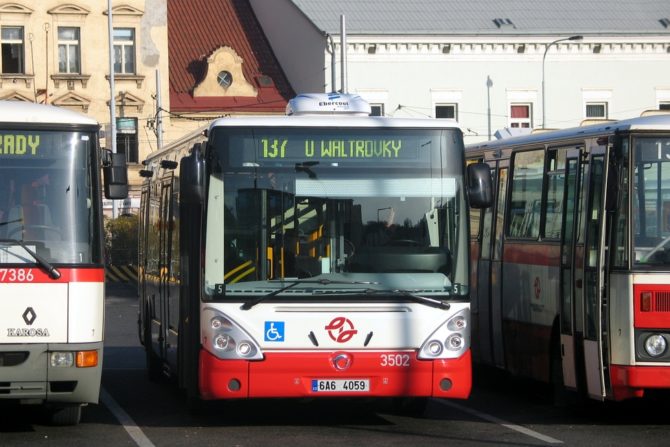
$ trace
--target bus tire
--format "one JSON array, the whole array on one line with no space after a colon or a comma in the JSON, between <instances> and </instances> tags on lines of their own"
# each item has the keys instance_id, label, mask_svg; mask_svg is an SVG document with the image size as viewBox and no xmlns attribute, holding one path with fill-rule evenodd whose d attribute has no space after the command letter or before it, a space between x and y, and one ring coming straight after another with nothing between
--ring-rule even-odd
<instances>
[{"instance_id":1,"label":"bus tire","mask_svg":"<svg viewBox=\"0 0 670 447\"><path fill-rule=\"evenodd\" d=\"M150 321L148 317L149 313L145 311L144 332L144 343L147 373L148 379L152 382L158 382L162 376L162 370L161 363L157 355L153 352Z\"/></svg>"},{"instance_id":2,"label":"bus tire","mask_svg":"<svg viewBox=\"0 0 670 447\"><path fill-rule=\"evenodd\" d=\"M55 407L51 410L50 419L50 424L54 426L71 426L76 425L80 422L81 418L81 413L82 405L70 405L68 406L59 407Z\"/></svg>"},{"instance_id":3,"label":"bus tire","mask_svg":"<svg viewBox=\"0 0 670 447\"><path fill-rule=\"evenodd\" d=\"M558 340L552 342L550 361L550 384L552 392L552 401L554 406L561 407L565 407L568 402L568 392L565 388L563 377L562 361L561 352L560 341Z\"/></svg>"}]
</instances>

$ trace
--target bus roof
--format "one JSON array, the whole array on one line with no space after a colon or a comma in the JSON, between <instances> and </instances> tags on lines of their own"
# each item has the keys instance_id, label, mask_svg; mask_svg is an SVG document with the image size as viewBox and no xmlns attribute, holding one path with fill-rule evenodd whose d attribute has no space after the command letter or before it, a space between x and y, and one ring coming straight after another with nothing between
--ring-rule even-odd
<instances>
[{"instance_id":1,"label":"bus roof","mask_svg":"<svg viewBox=\"0 0 670 447\"><path fill-rule=\"evenodd\" d=\"M59 124L70 125L74 124L85 125L93 125L97 126L98 122L94 119L85 115L80 114L64 108L48 105L38 104L20 101L16 101L0 100L0 123L20 123L43 124Z\"/></svg>"},{"instance_id":2,"label":"bus roof","mask_svg":"<svg viewBox=\"0 0 670 447\"><path fill-rule=\"evenodd\" d=\"M670 114L661 114L657 115L645 116L625 120L605 122L586 126L558 130L546 131L520 136L491 141L470 144L465 147L469 150L488 150L513 146L527 145L537 143L545 143L575 138L585 138L612 134L616 132L647 131L670 131Z\"/></svg>"},{"instance_id":3,"label":"bus roof","mask_svg":"<svg viewBox=\"0 0 670 447\"><path fill-rule=\"evenodd\" d=\"M245 116L229 118L221 118L212 122L209 127L210 131L216 127L311 127L334 128L382 128L386 127L399 128L412 128L443 129L447 128L460 129L459 123L452 119L404 118L399 118L368 116L309 115L292 116L277 115L273 116Z\"/></svg>"}]
</instances>

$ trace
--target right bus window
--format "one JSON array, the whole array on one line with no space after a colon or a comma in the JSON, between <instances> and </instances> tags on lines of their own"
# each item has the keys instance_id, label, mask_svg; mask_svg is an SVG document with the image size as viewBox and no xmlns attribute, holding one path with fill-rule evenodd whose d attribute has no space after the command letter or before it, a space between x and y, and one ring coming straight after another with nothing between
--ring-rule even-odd
<instances>
[{"instance_id":1,"label":"right bus window","mask_svg":"<svg viewBox=\"0 0 670 447\"><path fill-rule=\"evenodd\" d=\"M661 265L666 266L670 264L670 137L646 137L634 140L634 145L633 204L632 220L634 231L634 255L635 263L639 265L657 266Z\"/></svg>"},{"instance_id":2,"label":"right bus window","mask_svg":"<svg viewBox=\"0 0 670 447\"><path fill-rule=\"evenodd\" d=\"M515 238L538 238L540 226L540 216L542 197L542 185L544 166L544 149L517 153L514 157L512 178L510 210L508 236Z\"/></svg>"}]
</instances>

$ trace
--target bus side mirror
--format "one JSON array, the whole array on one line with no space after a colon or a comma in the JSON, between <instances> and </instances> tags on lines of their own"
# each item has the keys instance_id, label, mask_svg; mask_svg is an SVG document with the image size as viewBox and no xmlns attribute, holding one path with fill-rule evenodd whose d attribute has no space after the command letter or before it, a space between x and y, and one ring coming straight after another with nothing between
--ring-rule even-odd
<instances>
[{"instance_id":1,"label":"bus side mirror","mask_svg":"<svg viewBox=\"0 0 670 447\"><path fill-rule=\"evenodd\" d=\"M489 164L481 163L468 164L466 173L467 177L467 185L468 199L471 207L479 209L483 208L487 208L491 206L493 202L493 186Z\"/></svg>"},{"instance_id":2,"label":"bus side mirror","mask_svg":"<svg viewBox=\"0 0 670 447\"><path fill-rule=\"evenodd\" d=\"M103 164L104 190L105 197L112 200L119 199L125 199L128 195L128 178L125 153L113 153L106 149L104 153Z\"/></svg>"},{"instance_id":3,"label":"bus side mirror","mask_svg":"<svg viewBox=\"0 0 670 447\"><path fill-rule=\"evenodd\" d=\"M182 196L182 200L187 203L202 203L204 199L203 195L204 179L204 160L202 155L201 144L197 143L193 147L190 155L183 158L179 164L180 170L180 189Z\"/></svg>"}]
</instances>

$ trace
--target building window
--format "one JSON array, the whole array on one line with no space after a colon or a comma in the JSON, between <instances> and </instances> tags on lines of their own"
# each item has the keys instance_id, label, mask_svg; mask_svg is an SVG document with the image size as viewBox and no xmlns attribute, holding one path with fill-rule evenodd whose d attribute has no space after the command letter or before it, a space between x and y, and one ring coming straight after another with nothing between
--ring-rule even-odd
<instances>
[{"instance_id":1,"label":"building window","mask_svg":"<svg viewBox=\"0 0 670 447\"><path fill-rule=\"evenodd\" d=\"M114 52L114 72L118 74L135 74L135 30L131 28L116 28L113 30Z\"/></svg>"},{"instance_id":2,"label":"building window","mask_svg":"<svg viewBox=\"0 0 670 447\"><path fill-rule=\"evenodd\" d=\"M670 110L670 102L660 102L658 108L660 110Z\"/></svg>"},{"instance_id":3,"label":"building window","mask_svg":"<svg viewBox=\"0 0 670 447\"><path fill-rule=\"evenodd\" d=\"M117 153L125 153L127 163L139 163L138 149L137 118L117 118L116 133Z\"/></svg>"},{"instance_id":4,"label":"building window","mask_svg":"<svg viewBox=\"0 0 670 447\"><path fill-rule=\"evenodd\" d=\"M370 116L384 116L384 105L382 104L370 104L371 110Z\"/></svg>"},{"instance_id":5,"label":"building window","mask_svg":"<svg viewBox=\"0 0 670 447\"><path fill-rule=\"evenodd\" d=\"M2 26L1 31L2 67L2 73L11 74L22 74L25 72L24 59L24 32L23 27L18 27Z\"/></svg>"},{"instance_id":6,"label":"building window","mask_svg":"<svg viewBox=\"0 0 670 447\"><path fill-rule=\"evenodd\" d=\"M532 114L532 104L510 104L510 128L532 128L532 122L531 118Z\"/></svg>"},{"instance_id":7,"label":"building window","mask_svg":"<svg viewBox=\"0 0 670 447\"><path fill-rule=\"evenodd\" d=\"M597 102L592 103L586 103L585 116L588 119L607 119L608 115L608 108L606 102Z\"/></svg>"},{"instance_id":8,"label":"building window","mask_svg":"<svg viewBox=\"0 0 670 447\"><path fill-rule=\"evenodd\" d=\"M457 119L457 104L441 104L435 106L435 117L438 118Z\"/></svg>"},{"instance_id":9,"label":"building window","mask_svg":"<svg viewBox=\"0 0 670 447\"><path fill-rule=\"evenodd\" d=\"M75 27L58 27L58 53L59 73L78 74L81 72L80 63L80 29Z\"/></svg>"}]
</instances>

